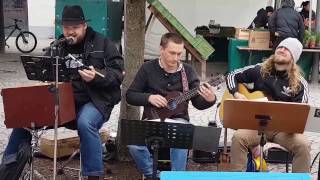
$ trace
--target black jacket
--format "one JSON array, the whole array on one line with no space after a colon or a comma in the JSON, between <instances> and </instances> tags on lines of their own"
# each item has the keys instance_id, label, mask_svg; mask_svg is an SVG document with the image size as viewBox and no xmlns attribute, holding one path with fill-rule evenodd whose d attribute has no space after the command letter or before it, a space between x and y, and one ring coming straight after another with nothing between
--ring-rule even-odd
<instances>
[{"instance_id":1,"label":"black jacket","mask_svg":"<svg viewBox=\"0 0 320 180\"><path fill-rule=\"evenodd\" d=\"M183 88L181 76L181 72L180 71L173 73L168 73L159 65L159 61L158 59L152 60L143 64L136 75L134 80L127 91L126 96L128 103L135 106L152 106L148 101L149 96L157 94L165 96L169 93L167 92L178 91L183 92ZM200 84L200 82L195 71L191 66L187 64L183 64L186 74L188 82L189 89L197 88ZM196 108L201 110L206 109L212 106L216 102L207 102L204 98L198 95L191 99L192 103ZM170 118L183 118L187 120L189 119L187 108L184 114L172 117Z\"/></svg>"},{"instance_id":2,"label":"black jacket","mask_svg":"<svg viewBox=\"0 0 320 180\"><path fill-rule=\"evenodd\" d=\"M269 20L267 13L268 12L264 9L262 8L257 12L257 16L255 17L253 21L248 28L250 29L257 28L263 28L268 29L267 23L268 25L268 18Z\"/></svg>"},{"instance_id":3,"label":"black jacket","mask_svg":"<svg viewBox=\"0 0 320 180\"><path fill-rule=\"evenodd\" d=\"M294 94L290 91L289 85L289 81L285 72L272 72L270 76L263 79L261 75L261 64L256 64L258 65L254 65L235 70L235 71L228 73L226 77L227 87L232 95L233 94L238 91L238 83L253 83L254 87L253 87L252 91L262 91L272 98L273 100L277 101L292 102L296 102L307 103L308 99L308 84L304 78L300 76L301 89L298 93Z\"/></svg>"},{"instance_id":4,"label":"black jacket","mask_svg":"<svg viewBox=\"0 0 320 180\"><path fill-rule=\"evenodd\" d=\"M309 11L307 11L303 9L300 11L300 15L302 16L303 20L303 21L308 18L309 18ZM315 20L316 16L315 12L313 10L312 13L311 19L314 20Z\"/></svg>"},{"instance_id":5,"label":"black jacket","mask_svg":"<svg viewBox=\"0 0 320 180\"><path fill-rule=\"evenodd\" d=\"M279 33L280 37L285 38L289 37L296 38L303 42L304 32L304 27L303 20L300 14L291 7L288 7L284 6L273 13L269 20L269 28L273 36L277 31Z\"/></svg>"},{"instance_id":6,"label":"black jacket","mask_svg":"<svg viewBox=\"0 0 320 180\"><path fill-rule=\"evenodd\" d=\"M83 94L87 95L100 112L103 114L105 119L108 120L111 112L115 104L119 102L121 98L121 93L120 86L123 80L124 64L122 57L113 43L109 39L104 37L101 33L95 32L92 28L88 27L83 45L84 54L83 55L83 64L89 66L91 65L95 67L95 69L105 75L105 79L97 75L96 75L93 81L87 83L79 78L75 78L72 82L72 86L81 86L82 88ZM71 48L65 45L61 48L61 55L65 56L69 53L67 49ZM82 96L78 96L75 94L76 107L80 108L77 102L81 102L85 101ZM45 54L50 56L50 51ZM63 38L62 34L59 38Z\"/></svg>"}]
</instances>

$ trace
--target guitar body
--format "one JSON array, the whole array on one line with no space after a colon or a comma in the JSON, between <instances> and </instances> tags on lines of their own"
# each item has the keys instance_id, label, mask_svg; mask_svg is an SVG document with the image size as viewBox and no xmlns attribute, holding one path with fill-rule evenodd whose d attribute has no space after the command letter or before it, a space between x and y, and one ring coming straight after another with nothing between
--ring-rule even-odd
<instances>
[{"instance_id":1,"label":"guitar body","mask_svg":"<svg viewBox=\"0 0 320 180\"><path fill-rule=\"evenodd\" d=\"M252 92L252 93L248 91L248 90L244 84L239 84L239 90L238 92L242 94L249 100L259 99L267 97L265 95L262 91L256 91ZM227 89L224 93L222 98L220 107L219 112L220 121L223 122L224 102L227 99L234 99L233 95L229 93L229 92Z\"/></svg>"},{"instance_id":2,"label":"guitar body","mask_svg":"<svg viewBox=\"0 0 320 180\"><path fill-rule=\"evenodd\" d=\"M165 97L168 102L168 107L164 108L149 107L144 110L147 119L159 119L163 120L171 117L178 114L183 113L183 112L188 106L187 102L186 101L179 103L177 103L174 99L182 94L183 93L176 91L172 91L174 92L167 93L169 94Z\"/></svg>"}]
</instances>

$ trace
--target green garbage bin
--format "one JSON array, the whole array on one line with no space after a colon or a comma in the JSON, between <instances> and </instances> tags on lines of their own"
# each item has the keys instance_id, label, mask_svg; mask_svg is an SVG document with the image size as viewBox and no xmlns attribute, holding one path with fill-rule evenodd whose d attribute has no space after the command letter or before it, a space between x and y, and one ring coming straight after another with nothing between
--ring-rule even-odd
<instances>
[{"instance_id":1,"label":"green garbage bin","mask_svg":"<svg viewBox=\"0 0 320 180\"><path fill-rule=\"evenodd\" d=\"M247 52L243 51L239 51L237 48L237 46L248 46L248 40L240 40L233 38L229 40L228 55L228 70L230 71L246 66L246 62L249 57L249 55Z\"/></svg>"}]
</instances>

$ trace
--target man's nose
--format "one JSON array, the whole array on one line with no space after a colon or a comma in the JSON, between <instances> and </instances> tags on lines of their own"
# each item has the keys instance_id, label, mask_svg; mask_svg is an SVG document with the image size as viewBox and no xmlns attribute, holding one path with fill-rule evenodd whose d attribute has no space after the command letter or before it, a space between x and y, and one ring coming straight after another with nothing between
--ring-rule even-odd
<instances>
[{"instance_id":1,"label":"man's nose","mask_svg":"<svg viewBox=\"0 0 320 180\"><path fill-rule=\"evenodd\" d=\"M70 36L72 36L74 34L74 30L71 29L67 31L67 35Z\"/></svg>"},{"instance_id":2,"label":"man's nose","mask_svg":"<svg viewBox=\"0 0 320 180\"><path fill-rule=\"evenodd\" d=\"M177 54L175 55L174 56L174 60L179 60L179 55Z\"/></svg>"}]
</instances>

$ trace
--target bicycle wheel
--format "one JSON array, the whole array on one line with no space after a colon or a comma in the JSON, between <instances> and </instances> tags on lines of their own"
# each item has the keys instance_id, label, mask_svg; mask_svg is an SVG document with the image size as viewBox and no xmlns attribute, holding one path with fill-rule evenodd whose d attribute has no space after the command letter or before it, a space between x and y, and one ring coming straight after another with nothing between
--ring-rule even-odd
<instances>
[{"instance_id":1,"label":"bicycle wheel","mask_svg":"<svg viewBox=\"0 0 320 180\"><path fill-rule=\"evenodd\" d=\"M19 51L23 53L28 53L32 52L35 48L37 44L37 40L34 34L28 31L22 31L16 38L16 46Z\"/></svg>"}]
</instances>

